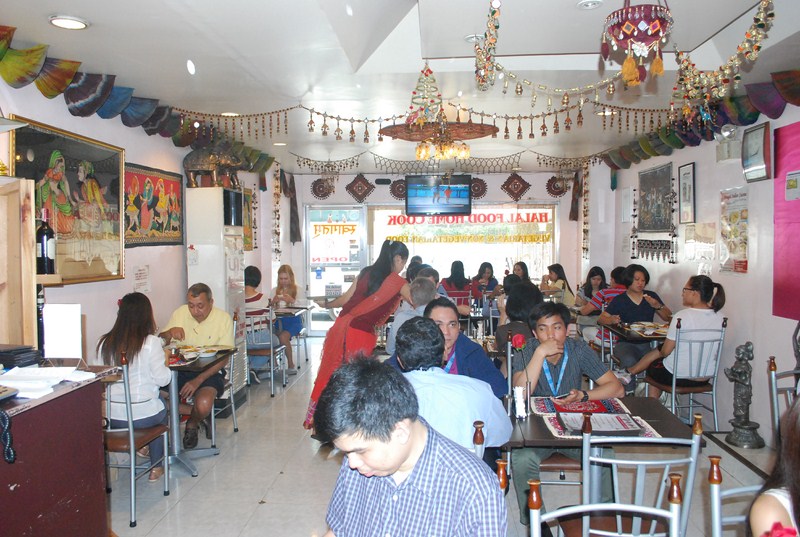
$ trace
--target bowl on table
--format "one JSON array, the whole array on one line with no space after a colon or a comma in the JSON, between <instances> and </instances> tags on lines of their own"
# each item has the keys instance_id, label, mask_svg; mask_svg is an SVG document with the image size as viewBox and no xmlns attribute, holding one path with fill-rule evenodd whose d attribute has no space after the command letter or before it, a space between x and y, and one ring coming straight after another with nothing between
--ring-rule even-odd
<instances>
[{"instance_id":1,"label":"bowl on table","mask_svg":"<svg viewBox=\"0 0 800 537\"><path fill-rule=\"evenodd\" d=\"M213 349L204 349L199 352L199 357L202 358L206 358L215 356L217 354L217 350Z\"/></svg>"},{"instance_id":2,"label":"bowl on table","mask_svg":"<svg viewBox=\"0 0 800 537\"><path fill-rule=\"evenodd\" d=\"M188 352L184 352L183 351L182 356L185 361L193 360L196 359L199 355L199 353L194 351L190 351Z\"/></svg>"}]
</instances>

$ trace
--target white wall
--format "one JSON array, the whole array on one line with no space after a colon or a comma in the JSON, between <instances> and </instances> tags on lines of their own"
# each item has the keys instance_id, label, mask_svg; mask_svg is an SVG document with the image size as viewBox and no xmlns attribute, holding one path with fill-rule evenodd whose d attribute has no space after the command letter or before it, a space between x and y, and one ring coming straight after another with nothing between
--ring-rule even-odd
<instances>
[{"instance_id":1,"label":"white wall","mask_svg":"<svg viewBox=\"0 0 800 537\"><path fill-rule=\"evenodd\" d=\"M619 208L621 188L638 186L638 172L672 161L674 178L680 165L695 162L696 222L715 222L719 234L720 190L748 185L749 235L748 273L719 272L719 262L714 264L711 278L725 287L727 301L723 312L729 319L722 359L718 392L719 418L721 430L731 430L727 422L732 417L733 386L721 370L733 364L735 347L749 341L754 344L755 356L753 363L753 404L750 409L751 419L761 424L760 433L767 442L771 442L770 409L768 402L767 358L775 355L779 371L795 368L795 361L791 343L796 321L772 316L773 216L773 180L746 184L739 161L715 162L716 142L704 142L700 146L676 151L670 157L656 157L618 172L619 182L616 198ZM651 276L649 288L656 291L674 312L681 308L681 290L688 277L697 273L698 262L684 261L683 236L686 225L680 225L678 264L673 265L646 260L635 260L647 268ZM631 224L620 224L621 211L617 210L613 249L615 264L626 265L632 262L627 247ZM800 121L800 108L789 105L781 118L770 121L773 129ZM744 129L739 127L739 140ZM762 116L758 122L768 119Z\"/></svg>"}]
</instances>

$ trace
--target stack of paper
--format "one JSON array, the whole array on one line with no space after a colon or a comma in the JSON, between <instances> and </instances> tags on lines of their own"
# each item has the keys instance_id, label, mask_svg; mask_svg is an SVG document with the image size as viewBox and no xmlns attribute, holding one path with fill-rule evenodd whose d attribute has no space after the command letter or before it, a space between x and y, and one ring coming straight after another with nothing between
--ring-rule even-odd
<instances>
[{"instance_id":1,"label":"stack of paper","mask_svg":"<svg viewBox=\"0 0 800 537\"><path fill-rule=\"evenodd\" d=\"M17 397L26 398L39 398L52 392L55 385L65 380L77 381L93 377L94 373L79 371L74 367L63 367L21 368L17 367L0 376L0 384L20 390Z\"/></svg>"}]
</instances>

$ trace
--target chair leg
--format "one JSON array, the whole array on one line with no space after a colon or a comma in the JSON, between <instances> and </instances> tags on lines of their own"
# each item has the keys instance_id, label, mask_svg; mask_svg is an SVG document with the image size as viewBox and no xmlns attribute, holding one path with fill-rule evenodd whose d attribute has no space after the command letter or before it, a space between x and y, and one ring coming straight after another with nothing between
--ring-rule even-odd
<instances>
[{"instance_id":1,"label":"chair leg","mask_svg":"<svg viewBox=\"0 0 800 537\"><path fill-rule=\"evenodd\" d=\"M162 463L164 470L164 496L169 496L170 492L169 487L170 472L169 459L169 433L168 431L163 434L164 442L164 451Z\"/></svg>"},{"instance_id":2,"label":"chair leg","mask_svg":"<svg viewBox=\"0 0 800 537\"><path fill-rule=\"evenodd\" d=\"M211 427L211 447L216 449L216 409L212 406L210 417Z\"/></svg>"},{"instance_id":3,"label":"chair leg","mask_svg":"<svg viewBox=\"0 0 800 537\"><path fill-rule=\"evenodd\" d=\"M234 425L234 432L238 432L238 424L236 412L236 407L234 394L233 390L233 386L231 384L230 393L230 403L233 423Z\"/></svg>"},{"instance_id":4,"label":"chair leg","mask_svg":"<svg viewBox=\"0 0 800 537\"><path fill-rule=\"evenodd\" d=\"M310 361L309 360L308 345L308 335L304 333L303 338L305 357L306 362Z\"/></svg>"},{"instance_id":5,"label":"chair leg","mask_svg":"<svg viewBox=\"0 0 800 537\"><path fill-rule=\"evenodd\" d=\"M130 453L130 474L129 478L130 508L130 527L136 527L137 523L136 518L136 456L135 449L131 448Z\"/></svg>"},{"instance_id":6,"label":"chair leg","mask_svg":"<svg viewBox=\"0 0 800 537\"><path fill-rule=\"evenodd\" d=\"M716 385L714 385L711 394L712 399L713 417L715 431L719 430L717 418L717 406L716 389Z\"/></svg>"}]
</instances>

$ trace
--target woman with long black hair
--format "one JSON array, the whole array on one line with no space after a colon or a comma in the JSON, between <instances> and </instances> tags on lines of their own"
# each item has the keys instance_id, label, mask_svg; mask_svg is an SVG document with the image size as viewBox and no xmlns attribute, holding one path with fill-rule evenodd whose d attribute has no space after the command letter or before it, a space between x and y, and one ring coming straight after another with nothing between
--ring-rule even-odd
<instances>
[{"instance_id":1,"label":"woman with long black hair","mask_svg":"<svg viewBox=\"0 0 800 537\"><path fill-rule=\"evenodd\" d=\"M469 305L470 292L471 288L471 281L465 275L463 261L453 261L451 265L451 271L449 276L441 280L439 292L453 299L457 305Z\"/></svg>"},{"instance_id":2,"label":"woman with long black hair","mask_svg":"<svg viewBox=\"0 0 800 537\"><path fill-rule=\"evenodd\" d=\"M333 372L352 357L359 354L371 355L377 340L374 327L384 324L386 320L396 309L401 298L411 303L408 281L399 275L404 268L410 253L404 242L385 240L375 262L361 271L356 279L344 294L331 301L326 301L323 306L327 308L342 308L334 324L328 332L323 345L320 366L310 400L304 426L307 430L313 428L313 417L318 399Z\"/></svg>"},{"instance_id":3,"label":"woman with long black hair","mask_svg":"<svg viewBox=\"0 0 800 537\"><path fill-rule=\"evenodd\" d=\"M549 272L542 277L540 288L543 291L554 291L563 290L561 302L569 307L575 305L575 296L568 282L563 265L556 263L547 267Z\"/></svg>"}]
</instances>

